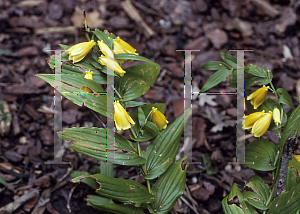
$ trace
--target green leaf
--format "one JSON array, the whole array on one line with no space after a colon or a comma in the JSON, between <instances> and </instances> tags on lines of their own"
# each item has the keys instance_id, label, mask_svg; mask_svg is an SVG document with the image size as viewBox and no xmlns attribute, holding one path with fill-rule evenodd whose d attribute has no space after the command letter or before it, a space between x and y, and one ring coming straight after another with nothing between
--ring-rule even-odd
<instances>
[{"instance_id":1,"label":"green leaf","mask_svg":"<svg viewBox=\"0 0 300 214\"><path fill-rule=\"evenodd\" d=\"M99 188L99 184L94 180L96 179L91 178L89 173L88 173L84 171L73 171L70 173L73 178L73 179L70 181L74 183L81 182L88 185L89 186L94 189L98 189Z\"/></svg>"},{"instance_id":2,"label":"green leaf","mask_svg":"<svg viewBox=\"0 0 300 214\"><path fill-rule=\"evenodd\" d=\"M147 122L143 127L141 130L143 133L138 135L139 136L135 139L133 140L138 141L146 141L150 140L159 134L160 134L160 132L156 125L153 123L149 121L147 121Z\"/></svg>"},{"instance_id":3,"label":"green leaf","mask_svg":"<svg viewBox=\"0 0 300 214\"><path fill-rule=\"evenodd\" d=\"M223 60L230 66L234 69L238 68L237 67L237 58L229 54L221 52L220 55Z\"/></svg>"},{"instance_id":4,"label":"green leaf","mask_svg":"<svg viewBox=\"0 0 300 214\"><path fill-rule=\"evenodd\" d=\"M288 137L292 135L293 134L299 134L300 132L300 104L291 114L286 125L283 130L281 138L278 143L276 147L282 149Z\"/></svg>"},{"instance_id":5,"label":"green leaf","mask_svg":"<svg viewBox=\"0 0 300 214\"><path fill-rule=\"evenodd\" d=\"M276 199L272 201L269 208L268 213L275 214L280 214L284 213L291 214L298 213L296 212L300 211L300 202L299 204L300 198L300 193L299 195L300 189L300 184L296 185L298 186L291 187L293 188L288 192L284 192L284 190Z\"/></svg>"},{"instance_id":6,"label":"green leaf","mask_svg":"<svg viewBox=\"0 0 300 214\"><path fill-rule=\"evenodd\" d=\"M224 67L228 68L228 65L226 63L218 61L212 61L207 63L206 63L200 68L207 70L219 70L224 68Z\"/></svg>"},{"instance_id":7,"label":"green leaf","mask_svg":"<svg viewBox=\"0 0 300 214\"><path fill-rule=\"evenodd\" d=\"M115 39L115 36L112 34L110 34L106 31L102 32L97 29L94 29L96 30L91 32L101 41L102 39L104 43L112 50L114 49L114 44L113 39ZM108 37L111 37L111 39L108 39Z\"/></svg>"},{"instance_id":8,"label":"green leaf","mask_svg":"<svg viewBox=\"0 0 300 214\"><path fill-rule=\"evenodd\" d=\"M262 67L264 71L267 75L268 79L272 80L273 76L273 75L272 71L267 69L266 66L264 66Z\"/></svg>"},{"instance_id":9,"label":"green leaf","mask_svg":"<svg viewBox=\"0 0 300 214\"><path fill-rule=\"evenodd\" d=\"M259 209L263 210L267 210L268 208L265 204L267 201L270 194L270 189L269 185L265 184L264 180L260 177L255 175L253 176L251 176L249 180L246 183L244 187L243 195L247 198L249 203L253 206Z\"/></svg>"},{"instance_id":10,"label":"green leaf","mask_svg":"<svg viewBox=\"0 0 300 214\"><path fill-rule=\"evenodd\" d=\"M201 89L200 92L204 92L213 87L217 85L227 78L232 72L234 70L231 68L232 69L228 69L228 67L224 67L220 69L212 75Z\"/></svg>"},{"instance_id":11,"label":"green leaf","mask_svg":"<svg viewBox=\"0 0 300 214\"><path fill-rule=\"evenodd\" d=\"M88 195L87 201L88 201L87 205L91 206L94 208L105 212L117 214L144 214L143 209L141 208L135 207L131 205L116 204L110 199L105 198L100 196L92 195Z\"/></svg>"},{"instance_id":12,"label":"green leaf","mask_svg":"<svg viewBox=\"0 0 300 214\"><path fill-rule=\"evenodd\" d=\"M66 50L70 48L71 46L66 45L62 44L59 44L62 48Z\"/></svg>"},{"instance_id":13,"label":"green leaf","mask_svg":"<svg viewBox=\"0 0 300 214\"><path fill-rule=\"evenodd\" d=\"M125 107L123 108L126 108L140 106L147 104L148 103L133 101L129 101L125 102L125 106L124 104Z\"/></svg>"},{"instance_id":14,"label":"green leaf","mask_svg":"<svg viewBox=\"0 0 300 214\"><path fill-rule=\"evenodd\" d=\"M264 72L263 69L262 69L259 67L255 65L250 65L249 70L248 72L253 75L258 77L267 78L267 73Z\"/></svg>"},{"instance_id":15,"label":"green leaf","mask_svg":"<svg viewBox=\"0 0 300 214\"><path fill-rule=\"evenodd\" d=\"M291 162L290 160L288 166L292 168L295 168L298 172L300 175L300 163L296 160L294 156L293 155Z\"/></svg>"},{"instance_id":16,"label":"green leaf","mask_svg":"<svg viewBox=\"0 0 300 214\"><path fill-rule=\"evenodd\" d=\"M117 178L112 178L102 174L95 174L91 176L91 177L96 179L100 186L100 188L96 190L96 194L97 193L102 196L115 200L126 203L150 203L156 201L157 197L153 195L148 192L146 187L143 185L135 181L129 179Z\"/></svg>"},{"instance_id":17,"label":"green leaf","mask_svg":"<svg viewBox=\"0 0 300 214\"><path fill-rule=\"evenodd\" d=\"M250 168L261 171L270 171L276 168L274 165L274 163L277 151L274 143L262 138L258 138L247 145L245 151L245 162L250 162L254 164L243 164Z\"/></svg>"},{"instance_id":18,"label":"green leaf","mask_svg":"<svg viewBox=\"0 0 300 214\"><path fill-rule=\"evenodd\" d=\"M0 177L0 184L4 185L4 187L2 188L0 188L0 193L4 191L6 189L7 183L3 177ZM0 100L0 102L1 102L1 101Z\"/></svg>"},{"instance_id":19,"label":"green leaf","mask_svg":"<svg viewBox=\"0 0 300 214\"><path fill-rule=\"evenodd\" d=\"M126 73L122 78L120 78L116 79L116 89L118 90L122 97L122 101L127 101L135 99L143 95L149 90L151 86L153 86L156 79L159 73L160 69L159 65L155 63L149 63L147 64L142 64L133 66L125 69Z\"/></svg>"},{"instance_id":20,"label":"green leaf","mask_svg":"<svg viewBox=\"0 0 300 214\"><path fill-rule=\"evenodd\" d=\"M75 127L73 128L69 128L62 132L58 132L60 137L66 140L72 140L76 142L70 147L74 150L84 154L101 161L106 161L117 164L134 166L143 164L145 161L145 159L139 156L135 147L132 143L121 136L117 133L115 133L115 144L107 142L107 134L114 135L109 129L107 133L107 129L92 127L81 127L79 128ZM107 147L109 151L110 149L115 151L112 155L108 156L106 150ZM123 153L123 151L127 153ZM120 152L118 151L123 150Z\"/></svg>"},{"instance_id":21,"label":"green leaf","mask_svg":"<svg viewBox=\"0 0 300 214\"><path fill-rule=\"evenodd\" d=\"M2 177L0 177L0 184L5 185L3 186L7 186L7 184L6 180Z\"/></svg>"},{"instance_id":22,"label":"green leaf","mask_svg":"<svg viewBox=\"0 0 300 214\"><path fill-rule=\"evenodd\" d=\"M294 111L294 108L292 100L289 94L286 90L282 88L278 88L277 91L278 94L280 94L280 96L278 100L278 103L282 103L287 105L291 107Z\"/></svg>"},{"instance_id":23,"label":"green leaf","mask_svg":"<svg viewBox=\"0 0 300 214\"><path fill-rule=\"evenodd\" d=\"M145 167L147 174L144 178L147 179L153 179L159 176L164 173L174 160L177 153L181 134L182 134L186 120L191 114L191 109L189 109L180 116L170 125L158 135L154 138L148 146L145 151L145 156L146 160Z\"/></svg>"},{"instance_id":24,"label":"green leaf","mask_svg":"<svg viewBox=\"0 0 300 214\"><path fill-rule=\"evenodd\" d=\"M286 191L290 191L292 188L293 187L297 185L297 170L294 168L292 168L288 167L286 179L285 189Z\"/></svg>"},{"instance_id":25,"label":"green leaf","mask_svg":"<svg viewBox=\"0 0 300 214\"><path fill-rule=\"evenodd\" d=\"M121 53L113 55L115 56L115 59L119 59L132 60L145 61L143 62L153 63L152 61L146 58L135 54L124 53Z\"/></svg>"},{"instance_id":26,"label":"green leaf","mask_svg":"<svg viewBox=\"0 0 300 214\"><path fill-rule=\"evenodd\" d=\"M105 92L101 86L92 80L84 78L85 77L78 75L62 74L60 75L61 79L62 89L60 89L60 92L67 93L71 92L80 93L87 93L79 89L82 86L86 86L93 90L96 94L97 93ZM54 84L55 74L36 74L35 76L39 77L48 83L53 87L55 86ZM60 78L59 80L56 81L60 81Z\"/></svg>"},{"instance_id":27,"label":"green leaf","mask_svg":"<svg viewBox=\"0 0 300 214\"><path fill-rule=\"evenodd\" d=\"M156 195L158 199L153 203L153 207L155 208L157 214L167 214L174 206L177 200L183 193L185 189L186 171L188 165L186 165L182 166L183 162L186 157L180 159L176 161L177 163L175 164L173 163L164 174L159 177L155 183L152 188L152 192ZM181 164L178 163L180 162Z\"/></svg>"},{"instance_id":28,"label":"green leaf","mask_svg":"<svg viewBox=\"0 0 300 214\"><path fill-rule=\"evenodd\" d=\"M243 196L243 195L238 188L237 184L235 183L234 183L228 196L225 197L222 201L222 206L225 213L226 214L257 214L257 212L254 207L250 204L248 203L247 198ZM233 200L237 197L239 204L240 205L235 204L236 200Z\"/></svg>"},{"instance_id":29,"label":"green leaf","mask_svg":"<svg viewBox=\"0 0 300 214\"><path fill-rule=\"evenodd\" d=\"M245 88L248 87L250 87L254 85L256 81L256 77L248 72L249 68L249 66L247 66L245 67L244 80ZM230 86L234 88L238 87L237 86L237 70L235 69L230 77Z\"/></svg>"},{"instance_id":30,"label":"green leaf","mask_svg":"<svg viewBox=\"0 0 300 214\"><path fill-rule=\"evenodd\" d=\"M143 111L141 107L138 107L138 119L140 126L144 126L145 124L145 116Z\"/></svg>"},{"instance_id":31,"label":"green leaf","mask_svg":"<svg viewBox=\"0 0 300 214\"><path fill-rule=\"evenodd\" d=\"M82 76L74 75L61 75L62 79L62 87L56 89L64 96L71 101L76 104L80 106L84 105L89 108L107 117L107 113L106 94L99 94L95 95L86 93L79 88L84 85L87 86L97 93L101 92L105 93L101 86L91 80L83 78ZM54 88L54 74L37 74L35 75L41 78L47 82ZM79 94L78 92L83 92Z\"/></svg>"},{"instance_id":32,"label":"green leaf","mask_svg":"<svg viewBox=\"0 0 300 214\"><path fill-rule=\"evenodd\" d=\"M100 170L101 174L103 174L109 177L114 177L114 173L113 164L107 162L103 162L103 160L100 164Z\"/></svg>"}]
</instances>

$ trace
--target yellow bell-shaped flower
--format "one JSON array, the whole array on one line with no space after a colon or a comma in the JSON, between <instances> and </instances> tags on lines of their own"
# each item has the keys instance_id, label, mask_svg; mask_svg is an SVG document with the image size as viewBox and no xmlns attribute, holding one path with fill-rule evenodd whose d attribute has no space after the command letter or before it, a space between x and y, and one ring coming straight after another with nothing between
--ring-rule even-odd
<instances>
[{"instance_id":1,"label":"yellow bell-shaped flower","mask_svg":"<svg viewBox=\"0 0 300 214\"><path fill-rule=\"evenodd\" d=\"M115 53L129 53L138 55L138 53L136 53L136 49L133 48L133 47L123 40L118 36L117 39L114 39L114 49Z\"/></svg>"},{"instance_id":2,"label":"yellow bell-shaped flower","mask_svg":"<svg viewBox=\"0 0 300 214\"><path fill-rule=\"evenodd\" d=\"M118 39L114 39L114 52L115 54L124 53L128 53L138 55L140 54L136 53L136 49L135 49L130 45L119 37L116 38ZM120 63L121 66L123 64L125 60L120 59L120 60L117 61ZM133 62L133 60L128 60L128 62Z\"/></svg>"},{"instance_id":3,"label":"yellow bell-shaped flower","mask_svg":"<svg viewBox=\"0 0 300 214\"><path fill-rule=\"evenodd\" d=\"M268 129L271 123L272 117L272 111L269 111L269 113L266 113L260 118L255 122L252 128L251 133L254 134L255 137L261 137Z\"/></svg>"},{"instance_id":4,"label":"yellow bell-shaped flower","mask_svg":"<svg viewBox=\"0 0 300 214\"><path fill-rule=\"evenodd\" d=\"M247 130L252 128L255 122L259 119L264 115L264 110L261 112L256 112L251 114L247 116L244 116L245 121L244 122L244 126L243 128Z\"/></svg>"},{"instance_id":5,"label":"yellow bell-shaped flower","mask_svg":"<svg viewBox=\"0 0 300 214\"><path fill-rule=\"evenodd\" d=\"M126 111L119 102L120 101L114 102L114 119L116 126L116 127L119 133L122 130L126 130L132 127L135 123L131 117L130 117Z\"/></svg>"},{"instance_id":6,"label":"yellow bell-shaped flower","mask_svg":"<svg viewBox=\"0 0 300 214\"><path fill-rule=\"evenodd\" d=\"M250 100L251 103L254 107L254 109L257 109L264 101L267 94L267 92L269 88L269 86L266 87L264 84L262 88L260 88L248 96L247 95L247 100Z\"/></svg>"},{"instance_id":7,"label":"yellow bell-shaped flower","mask_svg":"<svg viewBox=\"0 0 300 214\"><path fill-rule=\"evenodd\" d=\"M91 71L86 71L86 73L84 77L84 78L88 79L93 80L92 73L93 75L93 71L89 72ZM89 93L93 92L90 88L85 86L81 86L80 89L81 90L82 90Z\"/></svg>"},{"instance_id":8,"label":"yellow bell-shaped flower","mask_svg":"<svg viewBox=\"0 0 300 214\"><path fill-rule=\"evenodd\" d=\"M98 39L97 43L99 47L101 52L107 57L111 58L112 60L114 57L114 55L112 51L103 41L104 40L99 41Z\"/></svg>"},{"instance_id":9,"label":"yellow bell-shaped flower","mask_svg":"<svg viewBox=\"0 0 300 214\"><path fill-rule=\"evenodd\" d=\"M81 61L88 53L95 44L94 40L92 40L88 42L83 42L75 45L71 47L67 50L66 51L67 54L69 54L69 60L72 60L74 64L75 63Z\"/></svg>"},{"instance_id":10,"label":"yellow bell-shaped flower","mask_svg":"<svg viewBox=\"0 0 300 214\"><path fill-rule=\"evenodd\" d=\"M169 123L166 119L164 115L158 110L156 109L158 108L152 107L152 112L150 116L150 118L151 122L152 122L156 125L159 130L165 129L167 127L167 123Z\"/></svg>"},{"instance_id":11,"label":"yellow bell-shaped flower","mask_svg":"<svg viewBox=\"0 0 300 214\"><path fill-rule=\"evenodd\" d=\"M108 60L108 58L106 56L102 55L103 56L99 57L98 61L101 65L105 65L111 69L112 70L114 70L114 72L121 76L123 76L125 72L126 73L116 61L112 59L109 59L110 60L112 60L108 62Z\"/></svg>"},{"instance_id":12,"label":"yellow bell-shaped flower","mask_svg":"<svg viewBox=\"0 0 300 214\"><path fill-rule=\"evenodd\" d=\"M281 124L281 117L279 109L275 107L273 110L273 119L276 125Z\"/></svg>"}]
</instances>

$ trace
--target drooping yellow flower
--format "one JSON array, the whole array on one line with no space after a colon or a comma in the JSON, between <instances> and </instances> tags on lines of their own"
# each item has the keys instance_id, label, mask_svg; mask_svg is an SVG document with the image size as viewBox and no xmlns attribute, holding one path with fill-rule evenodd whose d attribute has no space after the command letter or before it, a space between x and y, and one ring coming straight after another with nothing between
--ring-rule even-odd
<instances>
[{"instance_id":1,"label":"drooping yellow flower","mask_svg":"<svg viewBox=\"0 0 300 214\"><path fill-rule=\"evenodd\" d=\"M114 72L121 76L123 76L125 72L126 73L116 61L112 59L109 60L112 60L108 62L108 60L106 56L102 55L101 58L100 56L98 61L101 65L105 65L107 66L112 70L114 70Z\"/></svg>"},{"instance_id":2,"label":"drooping yellow flower","mask_svg":"<svg viewBox=\"0 0 300 214\"><path fill-rule=\"evenodd\" d=\"M88 42L83 42L75 45L71 47L67 50L66 51L67 54L69 54L69 60L72 60L74 64L75 63L81 61L88 53L95 44L97 44L92 40Z\"/></svg>"},{"instance_id":3,"label":"drooping yellow flower","mask_svg":"<svg viewBox=\"0 0 300 214\"><path fill-rule=\"evenodd\" d=\"M244 124L244 129L248 129L247 130L252 128L255 122L259 119L264 115L264 110L261 112L256 112L251 114L247 116L244 116L245 121Z\"/></svg>"},{"instance_id":4,"label":"drooping yellow flower","mask_svg":"<svg viewBox=\"0 0 300 214\"><path fill-rule=\"evenodd\" d=\"M156 125L159 130L165 129L167 127L167 123L169 123L166 119L164 115L158 110L156 109L158 108L152 107L152 112L150 116L150 118L151 122L152 122Z\"/></svg>"},{"instance_id":5,"label":"drooping yellow flower","mask_svg":"<svg viewBox=\"0 0 300 214\"><path fill-rule=\"evenodd\" d=\"M93 75L93 71L89 72L91 71L86 71L86 73L84 77L84 78L88 79L93 80L92 73ZM82 90L89 93L93 92L90 88L85 86L81 86L80 89L81 90Z\"/></svg>"},{"instance_id":6,"label":"drooping yellow flower","mask_svg":"<svg viewBox=\"0 0 300 214\"><path fill-rule=\"evenodd\" d=\"M114 49L115 53L129 53L138 55L138 53L136 53L136 49L133 48L133 47L123 40L118 36L115 40L114 38Z\"/></svg>"},{"instance_id":7,"label":"drooping yellow flower","mask_svg":"<svg viewBox=\"0 0 300 214\"><path fill-rule=\"evenodd\" d=\"M254 107L254 109L257 109L264 101L267 94L267 92L270 87L268 86L263 85L263 86L264 87L260 88L248 96L247 95L247 100L250 100L251 103Z\"/></svg>"},{"instance_id":8,"label":"drooping yellow flower","mask_svg":"<svg viewBox=\"0 0 300 214\"><path fill-rule=\"evenodd\" d=\"M270 125L272 118L272 111L269 111L269 113L266 113L260 118L255 122L252 128L251 133L254 134L255 137L261 137L268 129Z\"/></svg>"},{"instance_id":9,"label":"drooping yellow flower","mask_svg":"<svg viewBox=\"0 0 300 214\"><path fill-rule=\"evenodd\" d=\"M98 39L97 43L99 47L101 52L107 57L111 58L112 60L114 57L114 55L112 51L103 41L104 40L99 41Z\"/></svg>"},{"instance_id":10,"label":"drooping yellow flower","mask_svg":"<svg viewBox=\"0 0 300 214\"><path fill-rule=\"evenodd\" d=\"M300 155L293 155L296 160L300 163Z\"/></svg>"},{"instance_id":11,"label":"drooping yellow flower","mask_svg":"<svg viewBox=\"0 0 300 214\"><path fill-rule=\"evenodd\" d=\"M122 130L126 130L132 127L135 123L131 117L130 117L126 111L119 102L120 101L114 102L114 119L116 126L116 127L119 133Z\"/></svg>"},{"instance_id":12,"label":"drooping yellow flower","mask_svg":"<svg viewBox=\"0 0 300 214\"><path fill-rule=\"evenodd\" d=\"M281 124L281 118L279 109L275 107L273 110L273 119L276 125Z\"/></svg>"},{"instance_id":13,"label":"drooping yellow flower","mask_svg":"<svg viewBox=\"0 0 300 214\"><path fill-rule=\"evenodd\" d=\"M138 55L140 54L136 53L136 49L135 49L130 45L119 37L116 38L118 39L114 39L114 52L115 54L124 53L128 53ZM123 64L125 60L123 59L119 59L118 61L120 64L121 65ZM133 62L133 60L128 60L128 62Z\"/></svg>"}]
</instances>

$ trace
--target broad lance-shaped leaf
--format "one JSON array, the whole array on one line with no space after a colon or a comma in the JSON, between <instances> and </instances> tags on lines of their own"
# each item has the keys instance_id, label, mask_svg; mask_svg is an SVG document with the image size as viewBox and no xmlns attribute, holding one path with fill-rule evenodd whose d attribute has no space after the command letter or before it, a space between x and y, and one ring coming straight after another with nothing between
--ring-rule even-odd
<instances>
[{"instance_id":1,"label":"broad lance-shaped leaf","mask_svg":"<svg viewBox=\"0 0 300 214\"><path fill-rule=\"evenodd\" d=\"M57 90L64 96L71 101L76 104L80 106L84 105L89 108L105 116L107 116L106 94L102 87L95 82L77 75L69 75L60 75L62 78L62 88L58 87ZM37 76L41 78L47 82L54 88L54 74L37 74ZM98 94L94 95L85 93L85 92L80 90L80 86L87 86L97 93L104 93L102 94Z\"/></svg>"},{"instance_id":2,"label":"broad lance-shaped leaf","mask_svg":"<svg viewBox=\"0 0 300 214\"><path fill-rule=\"evenodd\" d=\"M69 128L62 132L58 132L60 137L66 140L71 140L75 141L71 147L73 149L81 153L101 161L106 161L116 164L133 166L138 165L145 163L145 159L141 157L137 154L137 150L135 146L129 141L124 138L117 133L115 133L115 142L107 142L107 134L113 135L109 129L107 133L107 129L92 127L81 127L79 128L75 127L73 128ZM108 155L107 155L106 148L110 151L115 151Z\"/></svg>"},{"instance_id":3,"label":"broad lance-shaped leaf","mask_svg":"<svg viewBox=\"0 0 300 214\"><path fill-rule=\"evenodd\" d=\"M132 205L115 204L112 200L104 197L93 195L88 195L87 201L88 201L87 205L91 206L96 209L100 210L98 211L103 211L106 213L122 214L126 213L135 214L144 214L143 209Z\"/></svg>"},{"instance_id":4,"label":"broad lance-shaped leaf","mask_svg":"<svg viewBox=\"0 0 300 214\"><path fill-rule=\"evenodd\" d=\"M115 54L115 59L133 60L135 60L144 61L149 63L153 63L152 61L146 58L135 54L121 53L119 54Z\"/></svg>"},{"instance_id":5,"label":"broad lance-shaped leaf","mask_svg":"<svg viewBox=\"0 0 300 214\"><path fill-rule=\"evenodd\" d=\"M90 176L95 179L96 179L100 186L96 191L99 195L115 200L125 203L151 203L155 201L156 201L157 197L149 193L146 187L143 185L133 180L120 178L112 178L102 174L95 174Z\"/></svg>"},{"instance_id":6,"label":"broad lance-shaped leaf","mask_svg":"<svg viewBox=\"0 0 300 214\"><path fill-rule=\"evenodd\" d=\"M230 66L235 69L237 68L237 58L229 54L221 52L220 55L223 60Z\"/></svg>"},{"instance_id":7,"label":"broad lance-shaped leaf","mask_svg":"<svg viewBox=\"0 0 300 214\"><path fill-rule=\"evenodd\" d=\"M161 214L166 214L172 209L175 204L177 200L183 193L185 189L186 171L188 164L184 166L183 162L186 157L176 160L177 164L172 164L164 174L159 177L152 188L152 192L156 195L158 199L153 204L152 202L153 208L157 211L154 213Z\"/></svg>"},{"instance_id":8,"label":"broad lance-shaped leaf","mask_svg":"<svg viewBox=\"0 0 300 214\"><path fill-rule=\"evenodd\" d=\"M299 195L300 189L300 184L296 185L298 186L295 186L288 192L283 191L277 198L272 201L269 208L268 213L275 214L292 214L296 213L300 211L300 202L299 204L300 198L300 193Z\"/></svg>"},{"instance_id":9,"label":"broad lance-shaped leaf","mask_svg":"<svg viewBox=\"0 0 300 214\"><path fill-rule=\"evenodd\" d=\"M80 68L73 65L65 63L63 64L62 65L61 74L63 75L67 74L72 75L78 75L83 77L85 76L84 71L86 71L86 69L78 69ZM107 82L107 78L105 74L98 69L99 70L94 69L90 70L93 71L93 81L99 84L106 84ZM53 80L55 74L41 74L44 75L53 75ZM49 63L52 62L51 60ZM51 67L50 63L49 66ZM55 67L51 68L54 69L54 68Z\"/></svg>"},{"instance_id":10,"label":"broad lance-shaped leaf","mask_svg":"<svg viewBox=\"0 0 300 214\"><path fill-rule=\"evenodd\" d=\"M93 60L86 56L84 59L77 63L73 64L72 61L68 60L68 55L64 51L61 55L62 68L61 72L63 73L61 74L76 74L80 71L82 75L84 71L89 70L93 71L94 72L93 77L94 81L100 84L106 84L106 75L105 75L107 72L105 67L98 63L98 61ZM55 55L52 55L48 60L48 64L51 69L54 69L55 65ZM72 69L70 67L71 65Z\"/></svg>"},{"instance_id":11,"label":"broad lance-shaped leaf","mask_svg":"<svg viewBox=\"0 0 300 214\"><path fill-rule=\"evenodd\" d=\"M181 134L182 134L186 120L187 118L191 116L191 109L188 109L180 116L170 125L152 140L148 147L146 148L145 153L146 163L144 164L147 174L144 178L147 179L153 179L159 176L165 172L174 160L177 153Z\"/></svg>"},{"instance_id":12,"label":"broad lance-shaped leaf","mask_svg":"<svg viewBox=\"0 0 300 214\"><path fill-rule=\"evenodd\" d=\"M288 105L294 110L294 108L292 100L289 94L286 90L282 88L278 88L277 91L278 94L279 92L280 96L278 100L278 103L282 103Z\"/></svg>"},{"instance_id":13,"label":"broad lance-shaped leaf","mask_svg":"<svg viewBox=\"0 0 300 214\"><path fill-rule=\"evenodd\" d=\"M246 146L245 153L245 162L250 162L254 164L243 164L251 168L256 170L265 171L270 171L276 168L274 165L275 158L277 152L275 148L275 144L267 140L262 138L258 138Z\"/></svg>"},{"instance_id":14,"label":"broad lance-shaped leaf","mask_svg":"<svg viewBox=\"0 0 300 214\"><path fill-rule=\"evenodd\" d=\"M233 70L233 68L229 68L226 66L222 64L220 64L221 68L210 77L209 79L201 89L200 92L204 92L213 87L217 85L227 78L232 72Z\"/></svg>"},{"instance_id":15,"label":"broad lance-shaped leaf","mask_svg":"<svg viewBox=\"0 0 300 214\"><path fill-rule=\"evenodd\" d=\"M268 199L270 194L270 190L269 185L265 184L264 180L261 177L254 175L247 181L244 187L243 195L247 198L249 203L255 207L261 209L261 210L265 210L269 208L264 204L266 203Z\"/></svg>"},{"instance_id":16,"label":"broad lance-shaped leaf","mask_svg":"<svg viewBox=\"0 0 300 214\"><path fill-rule=\"evenodd\" d=\"M282 149L288 137L292 135L293 134L299 134L300 132L300 104L292 113L288 119L288 121L286 125L283 130L281 138L277 145L277 148L281 149L281 153L282 153Z\"/></svg>"},{"instance_id":17,"label":"broad lance-shaped leaf","mask_svg":"<svg viewBox=\"0 0 300 214\"><path fill-rule=\"evenodd\" d=\"M143 64L135 65L125 69L126 73L122 78L117 78L116 81L116 88L121 95L123 101L127 101L132 100L141 96L147 92L154 83L159 73L160 69L159 65L155 63L146 63L148 64Z\"/></svg>"},{"instance_id":18,"label":"broad lance-shaped leaf","mask_svg":"<svg viewBox=\"0 0 300 214\"><path fill-rule=\"evenodd\" d=\"M249 204L247 200L240 191L236 183L234 183L228 196L227 196L222 200L222 204L223 210L225 214L258 214L254 207L250 204ZM238 199L238 204L235 204L233 199L237 197Z\"/></svg>"}]
</instances>

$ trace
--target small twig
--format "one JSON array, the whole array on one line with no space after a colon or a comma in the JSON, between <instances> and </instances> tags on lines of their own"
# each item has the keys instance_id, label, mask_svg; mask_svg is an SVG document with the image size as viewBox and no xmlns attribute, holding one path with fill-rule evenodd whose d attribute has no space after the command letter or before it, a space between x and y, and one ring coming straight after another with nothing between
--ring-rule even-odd
<instances>
[{"instance_id":1,"label":"small twig","mask_svg":"<svg viewBox=\"0 0 300 214\"><path fill-rule=\"evenodd\" d=\"M101 123L104 129L105 127L106 129L106 125L105 124L99 116L92 110L90 110L93 114Z\"/></svg>"},{"instance_id":2,"label":"small twig","mask_svg":"<svg viewBox=\"0 0 300 214\"><path fill-rule=\"evenodd\" d=\"M182 195L180 198L187 206L188 206L197 214L201 214L186 200Z\"/></svg>"},{"instance_id":3,"label":"small twig","mask_svg":"<svg viewBox=\"0 0 300 214\"><path fill-rule=\"evenodd\" d=\"M1 208L0 207L0 211L9 211L7 212L11 213L16 210L22 205L26 202L33 198L34 198L39 196L39 191L36 189L20 197L14 201L8 204Z\"/></svg>"},{"instance_id":4,"label":"small twig","mask_svg":"<svg viewBox=\"0 0 300 214\"><path fill-rule=\"evenodd\" d=\"M298 146L297 134L292 134L287 140L284 146L283 152L281 156L281 162L278 179L277 188L277 194L276 194L278 197L285 188L286 179L288 167L289 160L291 160L292 156L293 153L297 150Z\"/></svg>"},{"instance_id":5,"label":"small twig","mask_svg":"<svg viewBox=\"0 0 300 214\"><path fill-rule=\"evenodd\" d=\"M74 191L79 184L78 183L74 186L73 186L69 193L69 196L67 202L67 208L69 212L69 213L73 213L72 212L70 205L70 201L72 197L72 195Z\"/></svg>"},{"instance_id":6,"label":"small twig","mask_svg":"<svg viewBox=\"0 0 300 214\"><path fill-rule=\"evenodd\" d=\"M145 35L148 38L154 35L154 32L147 24L142 18L136 9L132 4L130 0L126 0L121 3L121 5L129 17L135 21L139 26L140 27L142 28Z\"/></svg>"}]
</instances>

